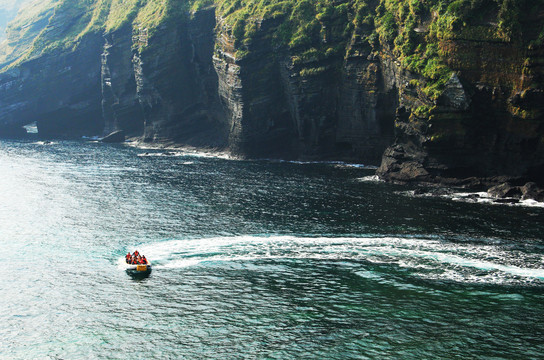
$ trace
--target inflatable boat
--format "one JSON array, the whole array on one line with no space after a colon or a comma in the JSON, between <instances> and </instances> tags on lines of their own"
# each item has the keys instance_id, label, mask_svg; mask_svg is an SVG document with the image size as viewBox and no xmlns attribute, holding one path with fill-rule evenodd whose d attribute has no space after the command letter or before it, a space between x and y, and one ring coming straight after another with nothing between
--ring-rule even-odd
<instances>
[{"instance_id":1,"label":"inflatable boat","mask_svg":"<svg viewBox=\"0 0 544 360\"><path fill-rule=\"evenodd\" d=\"M152 269L151 263L148 260L147 264L126 264L126 268L125 270L127 274L133 277L137 277L141 278L146 277L151 273Z\"/></svg>"}]
</instances>

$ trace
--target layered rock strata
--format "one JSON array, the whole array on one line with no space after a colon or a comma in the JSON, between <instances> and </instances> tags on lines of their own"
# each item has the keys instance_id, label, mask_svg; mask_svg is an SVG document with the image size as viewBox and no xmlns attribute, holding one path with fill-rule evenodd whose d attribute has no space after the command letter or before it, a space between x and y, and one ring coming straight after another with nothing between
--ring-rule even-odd
<instances>
[{"instance_id":1,"label":"layered rock strata","mask_svg":"<svg viewBox=\"0 0 544 360\"><path fill-rule=\"evenodd\" d=\"M81 40L81 44L75 52L58 52L35 58L24 62L17 67L0 74L0 134L18 132L22 125L36 123L40 136L61 138L100 134L104 127L101 110L100 73L100 51L102 47L102 36L88 36Z\"/></svg>"},{"instance_id":2,"label":"layered rock strata","mask_svg":"<svg viewBox=\"0 0 544 360\"><path fill-rule=\"evenodd\" d=\"M240 11L240 4L228 9L211 7L192 13L173 1L163 9L167 14L154 23L139 13L155 3L135 3L119 26L98 23L100 11L109 12L117 2L94 2L96 16L88 16L79 8L76 18L71 3L58 0L55 8L41 8L34 43L25 38L25 45L11 55L0 75L0 136L25 136L20 126L36 122L41 137L75 137L107 134L117 131L149 143L226 149L241 157L340 160L379 165L378 174L387 181L440 183L473 186L490 186L506 181L518 187L529 181L544 184L544 91L542 29L544 15L534 11L520 22L519 39L498 36L501 24L491 21L497 18L497 5L482 16L470 15L464 24L457 18L444 25L439 15L452 16L457 1L446 9L394 1L336 1L320 14L311 2L297 2L297 7L306 4L311 20L296 30L297 11L262 18L247 16L229 23L229 13ZM293 32L291 41L277 40L289 29ZM56 46L73 33L78 35L62 46Z\"/></svg>"}]
</instances>

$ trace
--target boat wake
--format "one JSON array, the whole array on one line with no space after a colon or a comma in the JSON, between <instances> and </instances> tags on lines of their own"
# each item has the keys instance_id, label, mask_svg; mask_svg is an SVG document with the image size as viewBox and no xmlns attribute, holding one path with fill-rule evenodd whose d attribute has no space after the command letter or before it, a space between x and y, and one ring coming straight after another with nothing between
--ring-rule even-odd
<instances>
[{"instance_id":1,"label":"boat wake","mask_svg":"<svg viewBox=\"0 0 544 360\"><path fill-rule=\"evenodd\" d=\"M384 266L408 270L412 276L428 279L473 283L517 285L544 285L544 270L543 255L539 253L529 252L490 242L484 243L456 243L443 240L415 238L387 237L344 237L340 238L280 236L243 236L180 240L176 240L140 245L141 250L153 261L156 269L172 269L199 266L209 267L227 266L233 262L242 263L268 261L279 262L297 260L325 262L332 261L346 263L358 270L355 274L364 274L364 270L370 266Z\"/></svg>"}]
</instances>

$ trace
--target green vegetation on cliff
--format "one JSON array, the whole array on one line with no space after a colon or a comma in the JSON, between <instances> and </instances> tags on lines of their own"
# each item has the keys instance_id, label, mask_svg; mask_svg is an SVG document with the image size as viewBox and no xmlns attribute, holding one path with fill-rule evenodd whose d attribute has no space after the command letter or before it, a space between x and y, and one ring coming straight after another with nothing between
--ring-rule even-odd
<instances>
[{"instance_id":1,"label":"green vegetation on cliff","mask_svg":"<svg viewBox=\"0 0 544 360\"><path fill-rule=\"evenodd\" d=\"M532 21L528 15L523 20L521 14L537 14L544 8L544 0L442 0L436 1L414 0L382 0L376 10L376 28L382 45L390 50L396 58L400 60L405 68L424 77L427 81L423 91L432 99L436 99L449 79L453 70L473 66L475 64L463 64L463 59L457 62L456 68L452 69L451 53L446 50L452 41L482 43L519 43L520 50L530 44L534 44L544 37L542 33L543 26L542 21ZM539 28L535 34L535 26Z\"/></svg>"},{"instance_id":2,"label":"green vegetation on cliff","mask_svg":"<svg viewBox=\"0 0 544 360\"><path fill-rule=\"evenodd\" d=\"M321 60L331 56L350 55L350 49L354 44L367 45L375 52L385 52L402 63L404 68L422 77L422 91L432 100L436 100L442 92L453 71L458 70L449 63L450 54L445 49L449 41L458 40L481 42L518 42L523 45L540 44L544 41L544 28L542 21L532 22L524 18L521 14L538 14L544 7L544 1L538 0L345 0L217 0L219 14L223 19L225 27L235 41L234 45L239 55L246 56L251 52L252 41L258 34L260 26L267 21L276 24L271 37L276 46L289 49L295 61Z\"/></svg>"},{"instance_id":3,"label":"green vegetation on cliff","mask_svg":"<svg viewBox=\"0 0 544 360\"><path fill-rule=\"evenodd\" d=\"M544 41L544 26L541 21L527 21L525 14L537 14L544 6L544 0L45 0L31 3L9 26L9 41L0 52L0 62L20 61L58 50L75 48L86 35L115 31L130 25L138 35L145 34L145 41L134 45L140 48L147 46L147 42L162 25L182 21L190 13L209 6L216 6L219 20L217 31L226 33L232 38L237 59L249 55L252 50L254 40L266 33L267 41L272 41L275 47L289 51L295 64L315 64L301 70L303 75L313 75L324 69L320 63L330 58L341 58L357 53L389 56L400 62L403 68L422 78L417 84L432 102L439 97L452 72L458 70L449 59L448 44L453 40L507 42L519 42L524 46L540 46Z\"/></svg>"},{"instance_id":4,"label":"green vegetation on cliff","mask_svg":"<svg viewBox=\"0 0 544 360\"><path fill-rule=\"evenodd\" d=\"M0 48L0 64L8 64L22 57L31 47L36 38L48 24L49 20L53 13L57 0L47 0L39 2L33 2L27 5L7 27L7 39L2 44Z\"/></svg>"},{"instance_id":5,"label":"green vegetation on cliff","mask_svg":"<svg viewBox=\"0 0 544 360\"><path fill-rule=\"evenodd\" d=\"M45 54L75 49L86 36L94 34L100 36L104 33L114 31L127 25L136 29L147 28L151 37L160 25L170 21L181 21L194 3L190 1L168 0L45 0L32 2L21 10L18 16L10 24L8 28L8 41L0 50L0 63L16 65L26 60Z\"/></svg>"},{"instance_id":6,"label":"green vegetation on cliff","mask_svg":"<svg viewBox=\"0 0 544 360\"><path fill-rule=\"evenodd\" d=\"M353 30L353 22L356 15L352 11L364 4L364 0L348 1L318 0L283 1L279 0L234 0L218 0L218 13L223 19L236 41L236 46L242 49L247 48L257 34L262 23L268 21L274 22L276 26L273 36L273 40L276 46L285 46L299 53L312 49L314 53L318 50L325 55L326 51L336 53L340 48L345 49L345 45Z\"/></svg>"}]
</instances>

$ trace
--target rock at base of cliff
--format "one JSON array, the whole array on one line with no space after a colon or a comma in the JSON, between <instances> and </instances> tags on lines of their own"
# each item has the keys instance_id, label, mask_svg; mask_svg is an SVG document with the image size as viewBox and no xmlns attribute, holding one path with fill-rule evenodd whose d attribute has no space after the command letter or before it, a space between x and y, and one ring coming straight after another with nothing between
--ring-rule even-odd
<instances>
[{"instance_id":1,"label":"rock at base of cliff","mask_svg":"<svg viewBox=\"0 0 544 360\"><path fill-rule=\"evenodd\" d=\"M107 143L119 143L124 142L126 138L125 134L123 130L119 130L113 132L101 139L102 142Z\"/></svg>"},{"instance_id":2,"label":"rock at base of cliff","mask_svg":"<svg viewBox=\"0 0 544 360\"><path fill-rule=\"evenodd\" d=\"M544 190L535 183L533 182L527 182L522 188L521 186L522 198L524 200L534 200L540 202L544 202Z\"/></svg>"},{"instance_id":3,"label":"rock at base of cliff","mask_svg":"<svg viewBox=\"0 0 544 360\"><path fill-rule=\"evenodd\" d=\"M517 198L517 199L521 198L521 193L520 188L516 186L512 186L511 184L507 183L503 183L492 187L487 191L489 196L502 199L507 198Z\"/></svg>"}]
</instances>

